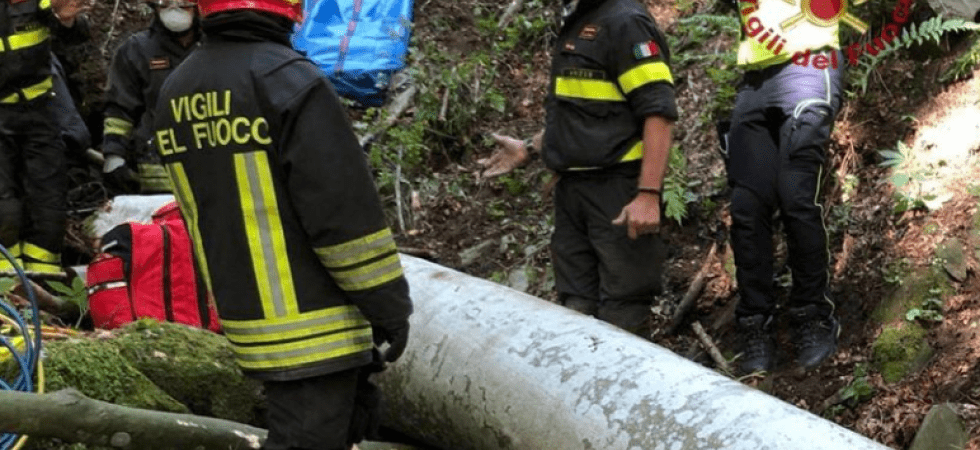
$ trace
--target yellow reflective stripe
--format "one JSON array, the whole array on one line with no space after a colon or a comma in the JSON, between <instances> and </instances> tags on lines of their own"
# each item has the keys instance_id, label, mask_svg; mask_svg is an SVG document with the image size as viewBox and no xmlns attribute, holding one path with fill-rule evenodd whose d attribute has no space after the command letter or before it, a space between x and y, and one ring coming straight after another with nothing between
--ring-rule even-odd
<instances>
[{"instance_id":1,"label":"yellow reflective stripe","mask_svg":"<svg viewBox=\"0 0 980 450\"><path fill-rule=\"evenodd\" d=\"M375 233L340 244L316 249L315 250L324 266L331 269L358 264L384 254L398 251L389 227Z\"/></svg>"},{"instance_id":2,"label":"yellow reflective stripe","mask_svg":"<svg viewBox=\"0 0 980 450\"><path fill-rule=\"evenodd\" d=\"M298 314L299 310L285 243L285 239L272 180L272 176L268 161L268 155L262 151L239 153L234 156L236 178L243 212L243 218L258 289L265 317L280 317Z\"/></svg>"},{"instance_id":3,"label":"yellow reflective stripe","mask_svg":"<svg viewBox=\"0 0 980 450\"><path fill-rule=\"evenodd\" d=\"M39 262L50 263L60 263L60 255L28 242L23 243L22 254L23 256Z\"/></svg>"},{"instance_id":4,"label":"yellow reflective stripe","mask_svg":"<svg viewBox=\"0 0 980 450\"><path fill-rule=\"evenodd\" d=\"M39 4L40 9L47 9L51 8L51 0L41 0Z\"/></svg>"},{"instance_id":5,"label":"yellow reflective stripe","mask_svg":"<svg viewBox=\"0 0 980 450\"><path fill-rule=\"evenodd\" d=\"M25 271L41 273L62 273L63 269L59 264L36 262L24 262L24 269Z\"/></svg>"},{"instance_id":6,"label":"yellow reflective stripe","mask_svg":"<svg viewBox=\"0 0 980 450\"><path fill-rule=\"evenodd\" d=\"M176 162L166 166L173 182L174 187L173 191L179 205L180 209L186 220L186 225L191 236L196 258L209 292L213 292L212 283L209 271L209 268L203 247L199 225L199 217L194 196L184 169L182 163Z\"/></svg>"},{"instance_id":7,"label":"yellow reflective stripe","mask_svg":"<svg viewBox=\"0 0 980 450\"><path fill-rule=\"evenodd\" d=\"M614 101L624 101L626 100L616 84L608 81L600 80L583 79L562 77L557 77L555 85L555 94L560 97L587 99L591 100Z\"/></svg>"},{"instance_id":8,"label":"yellow reflective stripe","mask_svg":"<svg viewBox=\"0 0 980 450\"><path fill-rule=\"evenodd\" d=\"M634 144L628 152L621 158L620 157L620 162L627 162L632 161L641 160L643 156L643 141L642 140Z\"/></svg>"},{"instance_id":9,"label":"yellow reflective stripe","mask_svg":"<svg viewBox=\"0 0 980 450\"><path fill-rule=\"evenodd\" d=\"M129 137L134 126L132 122L126 119L111 117L106 117L104 120L104 134L109 135L118 135L127 138Z\"/></svg>"},{"instance_id":10,"label":"yellow reflective stripe","mask_svg":"<svg viewBox=\"0 0 980 450\"><path fill-rule=\"evenodd\" d=\"M403 275L403 270L397 253L390 256L366 265L343 269L331 269L330 272L340 287L346 291L353 291L370 289L381 285L397 278Z\"/></svg>"},{"instance_id":11,"label":"yellow reflective stripe","mask_svg":"<svg viewBox=\"0 0 980 450\"><path fill-rule=\"evenodd\" d=\"M48 77L43 81L34 85L23 89L18 93L12 94L0 100L0 103L7 104L19 102L19 95L22 94L26 100L31 100L44 94L51 90L52 86L52 78Z\"/></svg>"},{"instance_id":12,"label":"yellow reflective stripe","mask_svg":"<svg viewBox=\"0 0 980 450\"><path fill-rule=\"evenodd\" d=\"M631 69L619 76L618 80L623 92L627 94L640 87L647 84L664 81L673 84L673 80L672 75L667 65L661 61L644 63Z\"/></svg>"},{"instance_id":13,"label":"yellow reflective stripe","mask_svg":"<svg viewBox=\"0 0 980 450\"><path fill-rule=\"evenodd\" d=\"M342 330L370 326L358 308L352 305L343 305L290 316L270 319L254 320L222 320L223 331L230 340L235 343L248 343L267 342L271 340L288 340Z\"/></svg>"},{"instance_id":14,"label":"yellow reflective stripe","mask_svg":"<svg viewBox=\"0 0 980 450\"><path fill-rule=\"evenodd\" d=\"M21 260L21 248L22 244L19 242L7 248L8 252L13 256L16 263L19 267L23 268L23 264ZM13 271L14 268L10 261L4 256L0 255L0 270L5 271Z\"/></svg>"},{"instance_id":15,"label":"yellow reflective stripe","mask_svg":"<svg viewBox=\"0 0 980 450\"><path fill-rule=\"evenodd\" d=\"M351 355L370 350L373 346L371 327L366 327L308 339L279 344L252 346L233 346L237 362L242 368L248 370L263 370L296 367Z\"/></svg>"},{"instance_id":16,"label":"yellow reflective stripe","mask_svg":"<svg viewBox=\"0 0 980 450\"><path fill-rule=\"evenodd\" d=\"M38 29L26 32L13 34L8 37L9 46L5 46L1 40L0 43L0 51L14 51L33 46L38 45L42 43L50 37L50 30L46 27L42 27Z\"/></svg>"},{"instance_id":17,"label":"yellow reflective stripe","mask_svg":"<svg viewBox=\"0 0 980 450\"><path fill-rule=\"evenodd\" d=\"M7 247L9 253L16 258L20 257L22 254L22 244L23 243L19 242L11 246ZM4 257L0 256L0 259L7 259Z\"/></svg>"},{"instance_id":18,"label":"yellow reflective stripe","mask_svg":"<svg viewBox=\"0 0 980 450\"><path fill-rule=\"evenodd\" d=\"M172 191L172 187L170 179L164 167L158 164L143 163L138 165L139 176L141 186L144 190L157 191L164 191L168 192Z\"/></svg>"}]
</instances>

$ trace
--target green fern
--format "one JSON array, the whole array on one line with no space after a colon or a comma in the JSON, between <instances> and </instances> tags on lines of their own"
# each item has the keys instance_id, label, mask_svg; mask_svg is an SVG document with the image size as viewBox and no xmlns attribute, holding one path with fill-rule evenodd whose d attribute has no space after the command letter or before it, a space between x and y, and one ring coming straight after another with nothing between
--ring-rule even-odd
<instances>
[{"instance_id":1,"label":"green fern","mask_svg":"<svg viewBox=\"0 0 980 450\"><path fill-rule=\"evenodd\" d=\"M680 224L687 215L687 204L696 200L696 196L689 190L689 186L686 156L679 146L675 146L670 149L668 167L663 190L664 216L674 220Z\"/></svg>"},{"instance_id":2,"label":"green fern","mask_svg":"<svg viewBox=\"0 0 980 450\"><path fill-rule=\"evenodd\" d=\"M941 76L940 81L944 83L956 81L966 77L976 68L980 65L980 33L975 33L972 37L972 43L968 49L953 62L949 69Z\"/></svg>"},{"instance_id":3,"label":"green fern","mask_svg":"<svg viewBox=\"0 0 980 450\"><path fill-rule=\"evenodd\" d=\"M881 62L901 49L905 49L932 41L938 44L944 33L973 30L980 30L980 25L958 18L944 20L939 15L918 24L913 23L907 28L903 30L902 34L890 42L884 44L884 48L879 50L877 54L862 54L858 66L853 70L862 94L866 92L868 81L872 72Z\"/></svg>"}]
</instances>

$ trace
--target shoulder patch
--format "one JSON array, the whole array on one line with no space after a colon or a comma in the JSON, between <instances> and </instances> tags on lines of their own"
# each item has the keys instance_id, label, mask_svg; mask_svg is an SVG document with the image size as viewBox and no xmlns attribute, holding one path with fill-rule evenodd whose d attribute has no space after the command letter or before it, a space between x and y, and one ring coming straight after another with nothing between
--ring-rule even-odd
<instances>
[{"instance_id":1,"label":"shoulder patch","mask_svg":"<svg viewBox=\"0 0 980 450\"><path fill-rule=\"evenodd\" d=\"M641 43L634 45L634 54L637 59L643 59L661 55L660 54L660 50L658 46L655 41L651 40L651 41Z\"/></svg>"},{"instance_id":2,"label":"shoulder patch","mask_svg":"<svg viewBox=\"0 0 980 450\"><path fill-rule=\"evenodd\" d=\"M581 30L579 34L579 38L589 40L595 40L597 36L601 30L600 26L593 24L586 24Z\"/></svg>"},{"instance_id":3,"label":"shoulder patch","mask_svg":"<svg viewBox=\"0 0 980 450\"><path fill-rule=\"evenodd\" d=\"M151 58L149 61L149 70L162 70L170 68L170 61L168 57L164 56L162 57Z\"/></svg>"}]
</instances>

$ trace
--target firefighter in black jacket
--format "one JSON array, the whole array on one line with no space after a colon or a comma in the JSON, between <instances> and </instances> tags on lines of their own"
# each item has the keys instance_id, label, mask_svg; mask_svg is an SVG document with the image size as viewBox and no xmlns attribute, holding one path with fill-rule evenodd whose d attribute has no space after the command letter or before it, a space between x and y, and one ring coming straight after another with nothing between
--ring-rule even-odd
<instances>
[{"instance_id":1,"label":"firefighter in black jacket","mask_svg":"<svg viewBox=\"0 0 980 450\"><path fill-rule=\"evenodd\" d=\"M156 107L157 96L164 80L186 57L197 45L200 35L195 2L180 0L149 0L149 4L154 10L154 18L150 28L131 36L116 51L109 72L104 123L103 152L105 156L103 171L111 186L123 193L155 193L171 191L167 175L159 161L159 156L149 143L152 136L153 113Z\"/></svg>"},{"instance_id":2,"label":"firefighter in black jacket","mask_svg":"<svg viewBox=\"0 0 980 450\"><path fill-rule=\"evenodd\" d=\"M87 26L75 18L90 6L86 2L75 0L0 0L0 118L0 242L22 261L25 270L52 273L62 271L60 254L65 233L67 183L65 147L54 114L56 108L51 105L53 95L51 39L52 31L60 39L73 40L86 38ZM4 258L0 258L0 270L10 270L12 265Z\"/></svg>"},{"instance_id":3,"label":"firefighter in black jacket","mask_svg":"<svg viewBox=\"0 0 980 450\"><path fill-rule=\"evenodd\" d=\"M314 64L290 48L290 33L303 5L293 0L198 0L205 40L168 78L161 91L155 116L154 139L193 238L200 266L215 298L221 322L243 371L265 382L270 433L263 449L345 449L362 438L365 422L351 418L371 416L370 411L353 410L370 403L372 389L366 377L377 344L391 343L383 358L393 362L405 348L412 305L393 236L387 225L365 157L336 94L327 78Z\"/></svg>"},{"instance_id":4,"label":"firefighter in black jacket","mask_svg":"<svg viewBox=\"0 0 980 450\"><path fill-rule=\"evenodd\" d=\"M659 236L661 190L671 139L672 122L677 118L672 75L668 66L669 55L665 40L643 5L634 0L582 0L565 3L565 16L553 57L550 86L546 102L546 130L525 143L505 136L496 136L503 149L482 164L490 166L485 175L492 176L508 171L527 159L529 143L542 143L544 163L561 176L555 191L555 230L551 240L559 301L569 308L595 316L636 334L647 335L650 303L660 291L664 248Z\"/></svg>"}]
</instances>

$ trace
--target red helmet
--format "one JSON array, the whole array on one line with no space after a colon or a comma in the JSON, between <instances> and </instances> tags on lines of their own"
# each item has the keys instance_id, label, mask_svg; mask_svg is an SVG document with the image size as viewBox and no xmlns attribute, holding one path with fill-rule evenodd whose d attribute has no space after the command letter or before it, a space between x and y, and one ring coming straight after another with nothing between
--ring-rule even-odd
<instances>
[{"instance_id":1,"label":"red helmet","mask_svg":"<svg viewBox=\"0 0 980 450\"><path fill-rule=\"evenodd\" d=\"M288 18L296 22L302 22L303 12L303 0L198 0L198 6L203 18L215 13L232 10L252 10L263 11L283 16Z\"/></svg>"}]
</instances>

